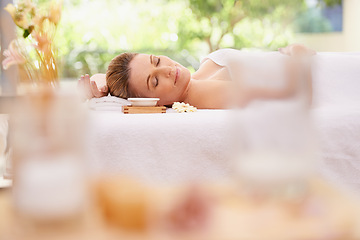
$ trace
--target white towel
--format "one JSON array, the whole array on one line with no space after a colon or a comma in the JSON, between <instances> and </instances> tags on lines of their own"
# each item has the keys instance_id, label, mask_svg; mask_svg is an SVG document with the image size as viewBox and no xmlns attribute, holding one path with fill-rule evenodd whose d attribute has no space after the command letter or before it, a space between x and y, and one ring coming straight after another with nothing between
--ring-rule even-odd
<instances>
[{"instance_id":1,"label":"white towel","mask_svg":"<svg viewBox=\"0 0 360 240\"><path fill-rule=\"evenodd\" d=\"M199 110L198 112L192 113L142 114L122 114L118 112L92 111L90 117L88 136L87 158L90 168L96 173L122 173L136 176L145 181L152 181L166 183L194 180L212 180L229 176L231 171L231 159L228 155L230 151L228 110Z\"/></svg>"},{"instance_id":2,"label":"white towel","mask_svg":"<svg viewBox=\"0 0 360 240\"><path fill-rule=\"evenodd\" d=\"M348 107L349 106L360 107L360 53L344 54L340 53L319 53L314 57L313 76L313 108L337 108L340 106Z\"/></svg>"},{"instance_id":3,"label":"white towel","mask_svg":"<svg viewBox=\"0 0 360 240\"><path fill-rule=\"evenodd\" d=\"M122 98L111 96L107 96L99 98L94 98L90 99L87 103L89 108L93 110L102 111L122 111L122 107L125 106L131 105L131 103L127 100Z\"/></svg>"},{"instance_id":4,"label":"white towel","mask_svg":"<svg viewBox=\"0 0 360 240\"><path fill-rule=\"evenodd\" d=\"M350 106L335 106L324 108L314 109L313 113L315 122L319 133L321 146L321 156L322 160L319 169L322 175L333 182L341 185L351 187L359 193L360 193L360 107Z\"/></svg>"}]
</instances>

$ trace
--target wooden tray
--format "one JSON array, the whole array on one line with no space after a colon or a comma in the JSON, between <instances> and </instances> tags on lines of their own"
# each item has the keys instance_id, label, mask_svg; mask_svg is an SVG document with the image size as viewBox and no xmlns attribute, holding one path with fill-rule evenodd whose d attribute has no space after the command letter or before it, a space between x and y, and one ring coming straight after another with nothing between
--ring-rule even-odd
<instances>
[{"instance_id":1,"label":"wooden tray","mask_svg":"<svg viewBox=\"0 0 360 240\"><path fill-rule=\"evenodd\" d=\"M139 114L156 113L166 113L166 108L165 106L149 107L139 107L127 106L123 106L123 110L124 114Z\"/></svg>"}]
</instances>

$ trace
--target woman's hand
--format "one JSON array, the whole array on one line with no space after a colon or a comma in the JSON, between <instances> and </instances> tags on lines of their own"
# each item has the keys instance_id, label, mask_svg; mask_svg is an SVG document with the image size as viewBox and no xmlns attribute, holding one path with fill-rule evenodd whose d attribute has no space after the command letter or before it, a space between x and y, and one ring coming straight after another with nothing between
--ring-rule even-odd
<instances>
[{"instance_id":1,"label":"woman's hand","mask_svg":"<svg viewBox=\"0 0 360 240\"><path fill-rule=\"evenodd\" d=\"M98 98L103 97L108 95L108 87L107 89L105 74L96 74L91 77L87 74L84 76L82 75L80 79L78 81L78 88L83 98L88 99L94 98L94 97Z\"/></svg>"},{"instance_id":2,"label":"woman's hand","mask_svg":"<svg viewBox=\"0 0 360 240\"><path fill-rule=\"evenodd\" d=\"M301 44L291 44L287 46L288 47L278 49L280 53L290 56L294 56L298 57L305 56L312 56L316 54L316 51L309 48Z\"/></svg>"},{"instance_id":3,"label":"woman's hand","mask_svg":"<svg viewBox=\"0 0 360 240\"><path fill-rule=\"evenodd\" d=\"M279 51L280 53L285 54L289 56L293 56L288 63L287 67L288 71L288 78L292 84L288 83L288 90L295 90L294 79L299 79L299 77L305 81L306 91L309 105L311 105L313 92L312 87L311 61L308 57L304 62L302 57L307 57L315 55L316 51L312 50L301 44L292 44L284 48L280 48Z\"/></svg>"}]
</instances>

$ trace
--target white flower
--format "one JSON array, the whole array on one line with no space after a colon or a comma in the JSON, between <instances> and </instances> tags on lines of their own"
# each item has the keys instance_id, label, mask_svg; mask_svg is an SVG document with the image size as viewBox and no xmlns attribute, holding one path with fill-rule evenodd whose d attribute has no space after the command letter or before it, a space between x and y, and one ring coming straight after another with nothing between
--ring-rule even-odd
<instances>
[{"instance_id":1,"label":"white flower","mask_svg":"<svg viewBox=\"0 0 360 240\"><path fill-rule=\"evenodd\" d=\"M187 110L187 112L196 112L197 110L197 108L192 106L190 106Z\"/></svg>"},{"instance_id":2,"label":"white flower","mask_svg":"<svg viewBox=\"0 0 360 240\"><path fill-rule=\"evenodd\" d=\"M174 102L172 106L172 107L175 111L179 113L188 112L196 112L197 110L197 108L187 103L186 104L183 102L179 103L181 102Z\"/></svg>"},{"instance_id":3,"label":"white flower","mask_svg":"<svg viewBox=\"0 0 360 240\"><path fill-rule=\"evenodd\" d=\"M172 106L173 110L174 109L180 106L181 105L180 102L174 102Z\"/></svg>"}]
</instances>

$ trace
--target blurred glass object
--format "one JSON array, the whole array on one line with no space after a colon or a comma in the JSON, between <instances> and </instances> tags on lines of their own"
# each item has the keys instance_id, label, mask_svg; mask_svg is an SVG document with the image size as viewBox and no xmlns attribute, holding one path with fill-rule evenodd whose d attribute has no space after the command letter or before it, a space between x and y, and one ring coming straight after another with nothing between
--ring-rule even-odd
<instances>
[{"instance_id":1,"label":"blurred glass object","mask_svg":"<svg viewBox=\"0 0 360 240\"><path fill-rule=\"evenodd\" d=\"M9 135L9 128L8 124L9 116L8 114L0 114L0 179L4 179L9 180L12 178L12 173L11 152L12 154L11 148L10 148L8 139Z\"/></svg>"},{"instance_id":2,"label":"blurred glass object","mask_svg":"<svg viewBox=\"0 0 360 240\"><path fill-rule=\"evenodd\" d=\"M2 177L5 171L6 166L5 165L5 160L7 144L8 125L8 116L4 114L0 114L0 177Z\"/></svg>"},{"instance_id":3,"label":"blurred glass object","mask_svg":"<svg viewBox=\"0 0 360 240\"><path fill-rule=\"evenodd\" d=\"M86 204L86 174L83 160L82 139L85 122L85 116L75 96L61 95L56 93L50 88L44 88L25 96L19 98L11 115L11 137L13 149L13 166L14 174L13 197L15 209L21 216L34 222L66 219L78 216L82 213Z\"/></svg>"},{"instance_id":4,"label":"blurred glass object","mask_svg":"<svg viewBox=\"0 0 360 240\"><path fill-rule=\"evenodd\" d=\"M273 99L267 99L260 96L251 99L244 108L243 104L234 111L233 125L234 129L234 166L236 178L240 180L242 189L248 194L258 196L277 197L287 199L295 199L302 198L306 192L307 183L314 172L317 160L317 145L316 136L313 130L308 103L310 94L307 89L308 79L308 74L304 74L305 68L300 68L290 74L285 73L284 62L281 56L277 59L270 55L262 56L253 55L247 58L246 67L241 68L241 72L232 73L239 78L234 80L242 83L241 86L246 89L261 88L271 89L276 92L286 85L286 81L295 81L294 90L290 96ZM244 92L235 87L236 95L240 95ZM235 99L235 107L237 103Z\"/></svg>"},{"instance_id":5,"label":"blurred glass object","mask_svg":"<svg viewBox=\"0 0 360 240\"><path fill-rule=\"evenodd\" d=\"M0 187L7 187L11 186L12 180L11 182L12 176L12 163L11 158L12 152L11 147L9 143L9 114L11 111L12 102L15 100L15 96L5 95L0 97Z\"/></svg>"},{"instance_id":6,"label":"blurred glass object","mask_svg":"<svg viewBox=\"0 0 360 240\"><path fill-rule=\"evenodd\" d=\"M309 177L313 174L316 157L314 137L308 116L303 112L291 104L270 104L262 107L244 109L239 115L237 130L238 135L238 152L236 155L236 170L238 177L242 180L245 189L257 194L279 194L285 197L293 197L293 194L298 195L302 195L306 187L306 183Z\"/></svg>"},{"instance_id":7,"label":"blurred glass object","mask_svg":"<svg viewBox=\"0 0 360 240\"><path fill-rule=\"evenodd\" d=\"M6 151L4 155L4 167L3 178L8 180L12 180L12 171L13 173L12 166L12 149L8 146L7 145Z\"/></svg>"}]
</instances>

